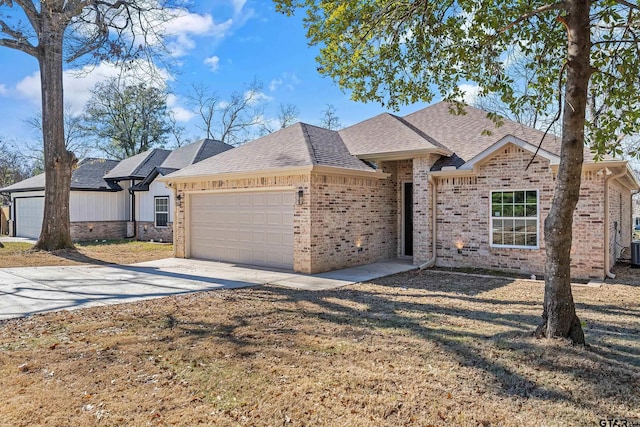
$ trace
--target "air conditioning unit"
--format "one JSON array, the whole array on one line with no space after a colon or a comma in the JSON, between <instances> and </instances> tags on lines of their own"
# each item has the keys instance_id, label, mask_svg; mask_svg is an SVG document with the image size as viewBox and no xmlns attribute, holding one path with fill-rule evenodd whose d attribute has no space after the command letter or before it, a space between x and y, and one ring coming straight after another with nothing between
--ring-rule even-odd
<instances>
[{"instance_id":1,"label":"air conditioning unit","mask_svg":"<svg viewBox=\"0 0 640 427\"><path fill-rule=\"evenodd\" d=\"M631 246L631 267L634 268L640 268L640 240L635 240L637 241L632 241Z\"/></svg>"}]
</instances>

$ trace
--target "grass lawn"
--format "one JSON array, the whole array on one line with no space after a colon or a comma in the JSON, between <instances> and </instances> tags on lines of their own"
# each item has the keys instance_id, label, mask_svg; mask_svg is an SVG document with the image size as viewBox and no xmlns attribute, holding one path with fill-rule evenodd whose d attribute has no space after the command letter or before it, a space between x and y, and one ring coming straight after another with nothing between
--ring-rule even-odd
<instances>
[{"instance_id":1,"label":"grass lawn","mask_svg":"<svg viewBox=\"0 0 640 427\"><path fill-rule=\"evenodd\" d=\"M539 321L543 291L542 282L496 278L473 277L445 272L426 271L406 273L332 291L315 292L297 291L270 286L185 295L121 305L39 315L0 322L0 426L146 426L244 425L251 426L430 426L597 426L603 417L640 418L640 288L637 283L605 285L599 288L576 286L572 288L589 347L572 346L563 341L536 340L529 335Z\"/></svg>"},{"instance_id":2,"label":"grass lawn","mask_svg":"<svg viewBox=\"0 0 640 427\"><path fill-rule=\"evenodd\" d=\"M129 264L171 257L173 256L173 244L162 244L129 240L105 241L98 241L80 242L75 244L75 250L63 250L51 252L31 251L33 244L24 242L4 242L0 250L0 268L17 267L70 265L85 263L98 264Z\"/></svg>"}]
</instances>

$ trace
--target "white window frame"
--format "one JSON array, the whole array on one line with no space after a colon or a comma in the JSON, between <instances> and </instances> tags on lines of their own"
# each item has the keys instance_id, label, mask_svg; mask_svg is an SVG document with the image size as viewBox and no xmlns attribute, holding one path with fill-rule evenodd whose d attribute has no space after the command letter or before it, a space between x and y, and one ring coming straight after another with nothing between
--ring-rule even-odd
<instances>
[{"instance_id":1,"label":"white window frame","mask_svg":"<svg viewBox=\"0 0 640 427\"><path fill-rule=\"evenodd\" d=\"M489 224L490 236L489 234L490 247L504 249L526 249L533 250L540 249L540 241L541 237L540 228L540 205L539 201L540 193L538 189L514 189L504 188L506 189L490 190L489 195ZM522 245L513 245L495 244L493 239L494 235L494 219L501 220L535 220L536 236L536 246ZM509 193L524 192L526 201L526 192L532 192L536 191L536 215L519 217L513 216L494 216L495 212L493 212L493 197L494 193Z\"/></svg>"},{"instance_id":2,"label":"white window frame","mask_svg":"<svg viewBox=\"0 0 640 427\"><path fill-rule=\"evenodd\" d=\"M156 227L160 228L164 228L168 227L169 221L169 213L170 209L169 202L169 196L155 196L154 199L154 223ZM166 211L159 211L158 209L158 205L157 203L159 199L166 199ZM164 225L158 225L158 214L166 214L166 224Z\"/></svg>"}]
</instances>

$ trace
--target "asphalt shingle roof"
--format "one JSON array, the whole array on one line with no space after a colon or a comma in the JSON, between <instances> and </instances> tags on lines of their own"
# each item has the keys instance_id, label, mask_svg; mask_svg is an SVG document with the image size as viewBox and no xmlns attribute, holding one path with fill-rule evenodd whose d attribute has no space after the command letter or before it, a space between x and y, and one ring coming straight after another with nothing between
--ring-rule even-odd
<instances>
[{"instance_id":1,"label":"asphalt shingle roof","mask_svg":"<svg viewBox=\"0 0 640 427\"><path fill-rule=\"evenodd\" d=\"M79 162L76 169L72 172L71 185L71 190L110 190L114 189L103 179L104 174L118 165L119 161L94 158L86 158ZM45 174L43 173L19 182L7 187L0 189L0 192L10 192L36 190L42 190L45 186Z\"/></svg>"},{"instance_id":2,"label":"asphalt shingle roof","mask_svg":"<svg viewBox=\"0 0 640 427\"><path fill-rule=\"evenodd\" d=\"M504 119L501 126L497 126L492 120L487 117L487 112L470 106L464 107L465 114L454 114L450 102L440 102L403 117L405 121L438 141L455 153L455 156L441 158L435 166L436 170L445 166L459 166L493 145L507 135L512 135L537 146L542 139L544 132L528 127L516 122ZM561 139L553 134L547 134L542 144L541 148L554 154L559 154L560 150Z\"/></svg>"},{"instance_id":3,"label":"asphalt shingle roof","mask_svg":"<svg viewBox=\"0 0 640 427\"><path fill-rule=\"evenodd\" d=\"M154 168L161 165L171 152L170 150L158 149L152 149L125 159L121 161L110 171L104 175L104 179L111 180L134 179L132 178L142 179L152 172Z\"/></svg>"},{"instance_id":4,"label":"asphalt shingle roof","mask_svg":"<svg viewBox=\"0 0 640 427\"><path fill-rule=\"evenodd\" d=\"M232 146L220 141L209 139L203 139L176 149L171 152L160 166L163 168L176 169L180 169L231 149L234 147Z\"/></svg>"},{"instance_id":5,"label":"asphalt shingle roof","mask_svg":"<svg viewBox=\"0 0 640 427\"><path fill-rule=\"evenodd\" d=\"M184 177L267 170L292 167L319 165L331 166L366 171L374 171L374 169L350 154L337 132L302 123L297 123L286 128L260 138L187 167L168 176L175 177Z\"/></svg>"},{"instance_id":6,"label":"asphalt shingle roof","mask_svg":"<svg viewBox=\"0 0 640 427\"><path fill-rule=\"evenodd\" d=\"M388 113L384 113L339 131L341 137L351 153L357 156L377 154L435 149L448 151L443 145L427 134L407 123L404 119Z\"/></svg>"}]
</instances>

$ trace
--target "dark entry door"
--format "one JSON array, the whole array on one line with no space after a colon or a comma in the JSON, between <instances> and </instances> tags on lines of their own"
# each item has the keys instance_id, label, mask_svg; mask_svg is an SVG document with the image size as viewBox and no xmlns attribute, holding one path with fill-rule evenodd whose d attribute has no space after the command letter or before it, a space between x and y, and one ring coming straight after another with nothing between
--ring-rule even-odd
<instances>
[{"instance_id":1,"label":"dark entry door","mask_svg":"<svg viewBox=\"0 0 640 427\"><path fill-rule=\"evenodd\" d=\"M413 183L407 181L404 185L404 194L403 201L404 199L403 214L404 218L403 223L404 224L403 231L403 240L404 244L403 251L403 255L409 256L413 256Z\"/></svg>"}]
</instances>

